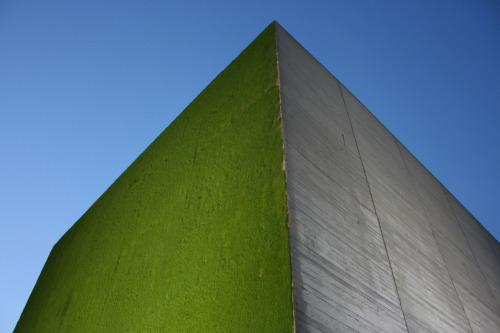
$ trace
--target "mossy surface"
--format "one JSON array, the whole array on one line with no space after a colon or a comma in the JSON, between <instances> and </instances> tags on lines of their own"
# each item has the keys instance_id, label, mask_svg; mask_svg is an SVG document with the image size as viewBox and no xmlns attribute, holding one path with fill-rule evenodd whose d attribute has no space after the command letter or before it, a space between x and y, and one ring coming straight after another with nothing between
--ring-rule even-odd
<instances>
[{"instance_id":1,"label":"mossy surface","mask_svg":"<svg viewBox=\"0 0 500 333\"><path fill-rule=\"evenodd\" d=\"M291 332L293 324L292 288L285 183L285 174L282 169L283 157L274 25L272 24L234 60L134 162L55 245L47 261L16 327L16 332Z\"/></svg>"}]
</instances>

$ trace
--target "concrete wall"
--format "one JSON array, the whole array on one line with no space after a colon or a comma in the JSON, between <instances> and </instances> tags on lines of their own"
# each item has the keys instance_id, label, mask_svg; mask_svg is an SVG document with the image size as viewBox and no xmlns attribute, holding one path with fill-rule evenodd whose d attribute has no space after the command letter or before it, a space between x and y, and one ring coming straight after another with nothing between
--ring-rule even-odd
<instances>
[{"instance_id":1,"label":"concrete wall","mask_svg":"<svg viewBox=\"0 0 500 333\"><path fill-rule=\"evenodd\" d=\"M500 245L410 152L332 75L283 29L277 24L277 40L286 165L296 326L298 332L500 332Z\"/></svg>"}]
</instances>

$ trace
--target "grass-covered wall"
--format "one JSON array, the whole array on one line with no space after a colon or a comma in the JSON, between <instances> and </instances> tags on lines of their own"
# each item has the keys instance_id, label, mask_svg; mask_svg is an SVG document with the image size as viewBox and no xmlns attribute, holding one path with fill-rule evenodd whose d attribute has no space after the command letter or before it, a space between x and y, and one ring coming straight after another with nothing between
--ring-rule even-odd
<instances>
[{"instance_id":1,"label":"grass-covered wall","mask_svg":"<svg viewBox=\"0 0 500 333\"><path fill-rule=\"evenodd\" d=\"M17 325L16 332L292 332L293 312L285 175L282 169L283 159L278 80L274 24L271 24L256 40L233 61L135 161L55 245L47 261Z\"/></svg>"}]
</instances>

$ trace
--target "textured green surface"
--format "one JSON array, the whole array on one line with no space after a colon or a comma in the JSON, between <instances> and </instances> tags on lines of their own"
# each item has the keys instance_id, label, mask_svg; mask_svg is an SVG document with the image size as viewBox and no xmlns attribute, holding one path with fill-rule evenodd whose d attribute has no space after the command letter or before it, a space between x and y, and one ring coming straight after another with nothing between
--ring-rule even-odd
<instances>
[{"instance_id":1,"label":"textured green surface","mask_svg":"<svg viewBox=\"0 0 500 333\"><path fill-rule=\"evenodd\" d=\"M124 332L129 331L159 332L291 332L293 327L291 276L285 184L285 175L282 169L283 159L274 27L273 23L213 81L116 181L61 239L54 247L16 327L17 332Z\"/></svg>"}]
</instances>

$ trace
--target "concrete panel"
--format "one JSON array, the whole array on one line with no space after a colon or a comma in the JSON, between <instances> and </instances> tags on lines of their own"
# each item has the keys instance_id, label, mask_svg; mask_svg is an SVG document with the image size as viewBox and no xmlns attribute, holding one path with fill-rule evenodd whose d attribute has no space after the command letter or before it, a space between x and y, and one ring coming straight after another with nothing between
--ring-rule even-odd
<instances>
[{"instance_id":1,"label":"concrete panel","mask_svg":"<svg viewBox=\"0 0 500 333\"><path fill-rule=\"evenodd\" d=\"M500 331L498 324L498 308L487 282L478 265L461 228L449 203L442 185L407 151L405 147L400 144L400 149L408 167L409 172L413 179L422 208L431 227L447 269L447 273L450 277L467 319L473 332L496 332Z\"/></svg>"},{"instance_id":2,"label":"concrete panel","mask_svg":"<svg viewBox=\"0 0 500 333\"><path fill-rule=\"evenodd\" d=\"M424 188L428 195L432 196L432 199L438 201L441 207L450 214L453 215L453 211L449 205L448 200L444 192L441 184L420 162L399 142L399 147L407 166L409 173L411 174L415 184Z\"/></svg>"},{"instance_id":3,"label":"concrete panel","mask_svg":"<svg viewBox=\"0 0 500 333\"><path fill-rule=\"evenodd\" d=\"M381 125L351 93L342 87L343 93L353 126L354 132L368 180L391 263L404 314L413 318L413 324L431 331L462 332L471 332L470 327L459 299L448 273L433 231L427 220L428 216L402 154L398 142L386 128Z\"/></svg>"},{"instance_id":4,"label":"concrete panel","mask_svg":"<svg viewBox=\"0 0 500 333\"><path fill-rule=\"evenodd\" d=\"M287 185L296 327L299 332L500 332L500 245L448 192L442 185L368 110L365 106L286 32L277 26L277 39Z\"/></svg>"},{"instance_id":5,"label":"concrete panel","mask_svg":"<svg viewBox=\"0 0 500 333\"><path fill-rule=\"evenodd\" d=\"M297 331L368 332L405 332L406 328L380 231L347 113L345 109L338 81L289 35L279 26L277 32L281 98L285 149L294 289L295 313Z\"/></svg>"},{"instance_id":6,"label":"concrete panel","mask_svg":"<svg viewBox=\"0 0 500 333\"><path fill-rule=\"evenodd\" d=\"M464 234L470 247L472 253L481 271L487 282L487 285L494 296L496 300L497 305L500 305L500 267L496 253L498 251L488 232L484 228L460 203L450 192L445 189L447 195L460 227Z\"/></svg>"},{"instance_id":7,"label":"concrete panel","mask_svg":"<svg viewBox=\"0 0 500 333\"><path fill-rule=\"evenodd\" d=\"M468 256L469 259L473 259L472 253L463 233L456 220L453 212L440 182L427 171L420 163L403 145L399 143L399 148L407 166L409 174L410 174L421 205L421 210L432 228L434 232L439 232L451 241L462 253L462 255Z\"/></svg>"},{"instance_id":8,"label":"concrete panel","mask_svg":"<svg viewBox=\"0 0 500 333\"><path fill-rule=\"evenodd\" d=\"M483 274L475 261L463 256L461 250L453 245L449 240L437 232L436 237L438 241L447 265L449 273L454 283L455 288L463 306L468 320L474 332L500 332L500 324L498 316L498 307Z\"/></svg>"}]
</instances>

